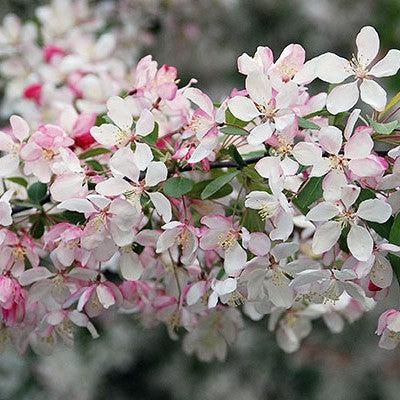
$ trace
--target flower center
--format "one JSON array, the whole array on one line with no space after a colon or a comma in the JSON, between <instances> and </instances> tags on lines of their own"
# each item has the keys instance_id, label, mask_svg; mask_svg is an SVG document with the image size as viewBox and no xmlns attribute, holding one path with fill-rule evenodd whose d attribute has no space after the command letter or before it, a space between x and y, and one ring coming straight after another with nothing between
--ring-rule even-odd
<instances>
[{"instance_id":1,"label":"flower center","mask_svg":"<svg viewBox=\"0 0 400 400\"><path fill-rule=\"evenodd\" d=\"M235 243L237 239L237 235L235 232L231 231L230 230L227 234L221 233L218 237L218 246L224 250L226 250L232 247Z\"/></svg>"},{"instance_id":2,"label":"flower center","mask_svg":"<svg viewBox=\"0 0 400 400\"><path fill-rule=\"evenodd\" d=\"M208 130L208 129L210 125L208 121L203 117L199 115L195 116L194 116L191 122L190 126L193 132L196 133L202 133Z\"/></svg>"},{"instance_id":3,"label":"flower center","mask_svg":"<svg viewBox=\"0 0 400 400\"><path fill-rule=\"evenodd\" d=\"M344 156L338 155L333 155L329 157L329 159L330 165L332 169L335 169L343 171L344 169L348 164L348 160L343 157Z\"/></svg>"},{"instance_id":4,"label":"flower center","mask_svg":"<svg viewBox=\"0 0 400 400\"><path fill-rule=\"evenodd\" d=\"M20 246L18 246L13 249L12 253L16 260L21 261L23 261L25 257L26 253L26 250Z\"/></svg>"},{"instance_id":5,"label":"flower center","mask_svg":"<svg viewBox=\"0 0 400 400\"><path fill-rule=\"evenodd\" d=\"M269 203L265 201L265 202L262 203L262 207L259 209L258 213L263 221L271 217L276 213L277 207L277 206L271 203Z\"/></svg>"},{"instance_id":6,"label":"flower center","mask_svg":"<svg viewBox=\"0 0 400 400\"><path fill-rule=\"evenodd\" d=\"M363 66L359 60L353 55L351 60L349 60L350 68L351 70L358 79L364 79L367 77L368 73L365 66Z\"/></svg>"},{"instance_id":7,"label":"flower center","mask_svg":"<svg viewBox=\"0 0 400 400\"><path fill-rule=\"evenodd\" d=\"M51 149L43 149L42 151L42 155L45 160L50 161L56 156L56 152L55 152Z\"/></svg>"},{"instance_id":8,"label":"flower center","mask_svg":"<svg viewBox=\"0 0 400 400\"><path fill-rule=\"evenodd\" d=\"M128 143L132 133L119 129L116 136L117 144L117 145L122 146Z\"/></svg>"},{"instance_id":9,"label":"flower center","mask_svg":"<svg viewBox=\"0 0 400 400\"><path fill-rule=\"evenodd\" d=\"M179 245L183 248L187 248L189 244L190 239L190 235L187 229L183 229L176 237L177 244Z\"/></svg>"},{"instance_id":10,"label":"flower center","mask_svg":"<svg viewBox=\"0 0 400 400\"><path fill-rule=\"evenodd\" d=\"M281 75L283 81L286 82L290 81L298 71L298 69L293 65L285 63L278 66L278 70Z\"/></svg>"}]
</instances>

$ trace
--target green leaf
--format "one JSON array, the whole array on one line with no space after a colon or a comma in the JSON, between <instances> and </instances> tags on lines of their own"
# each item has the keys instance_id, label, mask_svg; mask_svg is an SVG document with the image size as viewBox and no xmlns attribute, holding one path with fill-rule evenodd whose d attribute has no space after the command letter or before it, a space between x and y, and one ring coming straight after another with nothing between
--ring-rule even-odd
<instances>
[{"instance_id":1,"label":"green leaf","mask_svg":"<svg viewBox=\"0 0 400 400\"><path fill-rule=\"evenodd\" d=\"M350 116L349 112L341 112L337 114L336 114L333 119L333 125L337 127L345 127L349 114Z\"/></svg>"},{"instance_id":2,"label":"green leaf","mask_svg":"<svg viewBox=\"0 0 400 400\"><path fill-rule=\"evenodd\" d=\"M87 160L86 163L92 170L99 172L103 171L104 169L103 165L98 162L99 161L93 160Z\"/></svg>"},{"instance_id":3,"label":"green leaf","mask_svg":"<svg viewBox=\"0 0 400 400\"><path fill-rule=\"evenodd\" d=\"M298 119L298 126L303 129L321 130L320 126L304 118L300 117Z\"/></svg>"},{"instance_id":4,"label":"green leaf","mask_svg":"<svg viewBox=\"0 0 400 400\"><path fill-rule=\"evenodd\" d=\"M19 201L17 200L13 202L13 204L24 209L36 208L40 208L40 205L25 201Z\"/></svg>"},{"instance_id":5,"label":"green leaf","mask_svg":"<svg viewBox=\"0 0 400 400\"><path fill-rule=\"evenodd\" d=\"M36 204L40 204L42 200L46 199L47 191L47 185L43 183L39 182L37 182L28 187L27 193L28 191L28 196L31 201Z\"/></svg>"},{"instance_id":6,"label":"green leaf","mask_svg":"<svg viewBox=\"0 0 400 400\"><path fill-rule=\"evenodd\" d=\"M62 213L62 216L64 219L72 224L76 225L80 225L84 224L86 220L84 215L85 214L74 211L67 210Z\"/></svg>"},{"instance_id":7,"label":"green leaf","mask_svg":"<svg viewBox=\"0 0 400 400\"><path fill-rule=\"evenodd\" d=\"M158 139L159 131L159 126L157 122L155 122L155 125L153 131L148 135L141 138L142 141L150 145L155 145Z\"/></svg>"},{"instance_id":8,"label":"green leaf","mask_svg":"<svg viewBox=\"0 0 400 400\"><path fill-rule=\"evenodd\" d=\"M219 271L216 278L218 280L222 280L223 276L224 278L225 272L224 267L222 266Z\"/></svg>"},{"instance_id":9,"label":"green leaf","mask_svg":"<svg viewBox=\"0 0 400 400\"><path fill-rule=\"evenodd\" d=\"M316 111L306 115L302 118L309 120L308 119L318 116L322 116L326 117L332 115L325 109L321 109L323 110Z\"/></svg>"},{"instance_id":10,"label":"green leaf","mask_svg":"<svg viewBox=\"0 0 400 400\"><path fill-rule=\"evenodd\" d=\"M9 181L15 183L24 187L27 188L28 184L27 180L21 177L11 177L9 178L5 178Z\"/></svg>"},{"instance_id":11,"label":"green leaf","mask_svg":"<svg viewBox=\"0 0 400 400\"><path fill-rule=\"evenodd\" d=\"M30 229L30 233L31 235L34 239L38 239L42 237L44 233L45 229L44 223L44 219L42 218L38 218L33 224Z\"/></svg>"},{"instance_id":12,"label":"green leaf","mask_svg":"<svg viewBox=\"0 0 400 400\"><path fill-rule=\"evenodd\" d=\"M255 169L255 166L253 165L248 165L242 169L243 174L252 181L263 182L264 182L264 180Z\"/></svg>"},{"instance_id":13,"label":"green leaf","mask_svg":"<svg viewBox=\"0 0 400 400\"><path fill-rule=\"evenodd\" d=\"M261 218L257 210L251 209L249 209L249 208L245 210L242 222L243 226L249 230L251 232L263 232L265 228L265 223Z\"/></svg>"},{"instance_id":14,"label":"green leaf","mask_svg":"<svg viewBox=\"0 0 400 400\"><path fill-rule=\"evenodd\" d=\"M305 215L309 210L309 206L322 197L323 192L322 185L323 177L313 177L309 179L309 180L303 188L292 201L301 212Z\"/></svg>"},{"instance_id":15,"label":"green leaf","mask_svg":"<svg viewBox=\"0 0 400 400\"><path fill-rule=\"evenodd\" d=\"M339 246L341 250L347 253L350 253L350 251L347 244L347 237L350 230L350 226L348 225L346 225L342 230L340 237L338 241Z\"/></svg>"},{"instance_id":16,"label":"green leaf","mask_svg":"<svg viewBox=\"0 0 400 400\"><path fill-rule=\"evenodd\" d=\"M94 148L89 150L88 150L80 154L79 157L80 160L84 160L89 158L93 158L93 157L105 154L110 153L110 150L105 148Z\"/></svg>"},{"instance_id":17,"label":"green leaf","mask_svg":"<svg viewBox=\"0 0 400 400\"><path fill-rule=\"evenodd\" d=\"M236 171L234 172L222 175L210 182L204 189L201 194L201 199L204 200L210 197L217 192L225 185L235 178L240 172Z\"/></svg>"},{"instance_id":18,"label":"green leaf","mask_svg":"<svg viewBox=\"0 0 400 400\"><path fill-rule=\"evenodd\" d=\"M226 109L225 114L225 121L228 125L232 125L237 127L242 128L248 124L248 122L247 121L243 121L237 118L233 115L229 109Z\"/></svg>"},{"instance_id":19,"label":"green leaf","mask_svg":"<svg viewBox=\"0 0 400 400\"><path fill-rule=\"evenodd\" d=\"M164 185L163 190L164 194L172 197L179 198L188 193L193 189L194 183L192 180L182 177L172 177L167 180Z\"/></svg>"},{"instance_id":20,"label":"green leaf","mask_svg":"<svg viewBox=\"0 0 400 400\"><path fill-rule=\"evenodd\" d=\"M227 151L231 158L242 168L246 166L246 162L245 162L235 146L231 145L228 149Z\"/></svg>"},{"instance_id":21,"label":"green leaf","mask_svg":"<svg viewBox=\"0 0 400 400\"><path fill-rule=\"evenodd\" d=\"M194 184L193 189L186 195L189 197L196 199L201 199L201 194L205 188L209 183L213 181L214 180L206 180L204 181L198 182ZM221 198L226 196L232 193L233 189L231 185L227 184L226 184L220 188L217 192L215 192L212 196L208 197L208 200L212 200Z\"/></svg>"},{"instance_id":22,"label":"green leaf","mask_svg":"<svg viewBox=\"0 0 400 400\"><path fill-rule=\"evenodd\" d=\"M101 113L103 114L98 114L96 118L95 125L95 126L99 126L103 124L104 122L104 118L106 115L106 113Z\"/></svg>"},{"instance_id":23,"label":"green leaf","mask_svg":"<svg viewBox=\"0 0 400 400\"><path fill-rule=\"evenodd\" d=\"M374 120L370 117L368 116L367 118L369 122L371 127L373 128L376 133L383 135L389 135L397 128L399 124L398 121L393 121L386 123L380 123Z\"/></svg>"},{"instance_id":24,"label":"green leaf","mask_svg":"<svg viewBox=\"0 0 400 400\"><path fill-rule=\"evenodd\" d=\"M390 243L397 245L400 245L400 212L394 219L390 232L389 239ZM400 282L400 257L389 253L389 258L390 262L399 282Z\"/></svg>"},{"instance_id":25,"label":"green leaf","mask_svg":"<svg viewBox=\"0 0 400 400\"><path fill-rule=\"evenodd\" d=\"M248 135L248 131L242 128L235 126L226 126L222 128L220 128L220 131L224 134L229 135L242 136L246 136Z\"/></svg>"}]
</instances>

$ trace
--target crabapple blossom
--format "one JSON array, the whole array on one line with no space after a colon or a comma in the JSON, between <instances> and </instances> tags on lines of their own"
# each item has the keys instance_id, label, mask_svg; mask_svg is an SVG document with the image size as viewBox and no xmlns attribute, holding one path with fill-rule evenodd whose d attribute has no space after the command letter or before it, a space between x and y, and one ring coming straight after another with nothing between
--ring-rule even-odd
<instances>
[{"instance_id":1,"label":"crabapple blossom","mask_svg":"<svg viewBox=\"0 0 400 400\"><path fill-rule=\"evenodd\" d=\"M372 65L378 55L379 49L379 38L378 34L372 26L367 26L362 28L356 38L357 50L357 55L353 55L352 60L347 60L332 53L327 53L318 57L317 66L317 74L320 79L333 84L338 84L350 77L356 80L352 82L336 86L329 94L327 100L327 107L328 111L334 114L351 109L357 102L360 96L363 101L377 111L383 111L386 104L386 92L379 84L375 82L374 78L378 78L396 75L400 67L400 51L396 49L391 49L384 58Z\"/></svg>"},{"instance_id":2,"label":"crabapple blossom","mask_svg":"<svg viewBox=\"0 0 400 400\"><path fill-rule=\"evenodd\" d=\"M384 312L380 317L378 322L378 326L376 332L381 337L379 342L379 346L385 349L389 350L393 349L397 346L400 341L399 334L400 331L399 326L399 311L391 309Z\"/></svg>"},{"instance_id":3,"label":"crabapple blossom","mask_svg":"<svg viewBox=\"0 0 400 400\"><path fill-rule=\"evenodd\" d=\"M182 338L184 350L205 361L222 360L243 327L242 313L256 321L268 318L268 330L275 332L277 343L285 352L295 352L312 329L314 319L321 318L333 334L340 331L392 294L400 264L400 153L397 116L398 94L386 106L386 95L374 79L397 74L400 52L391 49L383 59L374 64L380 43L373 27L363 27L357 38L358 54L350 63L330 53L308 60L301 44L289 44L276 59L270 47L258 47L254 57L244 54L238 58L238 68L246 80L217 103L197 87L195 78L182 87L176 67L158 64L149 54L132 66L121 54L119 28L102 29L108 26L107 12L96 18L86 1L58 0L37 10L38 28L7 16L0 30L4 56L0 63L6 93L1 115L12 116L0 132L0 175L3 189L0 200L0 336L23 352L29 346L40 354L50 354L60 340L72 346L76 327L85 327L95 339L104 314L118 312L133 314L146 328L164 324L172 339ZM399 340L398 311L391 309L382 315L377 326L381 347L394 348ZM311 83L317 78L339 85L351 76L356 80L319 93ZM361 92L361 99L381 113L353 109ZM35 42L38 33L44 43Z\"/></svg>"},{"instance_id":4,"label":"crabapple blossom","mask_svg":"<svg viewBox=\"0 0 400 400\"><path fill-rule=\"evenodd\" d=\"M359 221L370 221L379 223L383 223L387 221L391 215L392 210L389 204L382 200L378 199L369 199L362 202L358 205L357 211L354 211L352 207L359 195L360 189L354 186L349 185L342 190L342 195L337 205L328 201L322 202L317 205L308 212L306 216L308 220L312 221L325 222L317 228L313 240L313 251L317 254L325 253L328 250L339 240L343 227L350 225L350 229L347 236L347 244L352 255L360 261L366 261L371 257L373 249L373 239L367 228L356 223Z\"/></svg>"}]
</instances>

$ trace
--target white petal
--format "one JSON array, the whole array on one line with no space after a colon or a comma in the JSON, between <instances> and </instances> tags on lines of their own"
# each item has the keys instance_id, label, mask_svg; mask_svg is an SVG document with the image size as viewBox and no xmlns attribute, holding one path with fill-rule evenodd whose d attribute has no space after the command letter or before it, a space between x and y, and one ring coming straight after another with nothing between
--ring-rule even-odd
<instances>
[{"instance_id":1,"label":"white petal","mask_svg":"<svg viewBox=\"0 0 400 400\"><path fill-rule=\"evenodd\" d=\"M253 128L247 138L248 143L255 146L261 144L272 136L273 131L270 124L268 122L263 124L262 124Z\"/></svg>"},{"instance_id":2,"label":"white petal","mask_svg":"<svg viewBox=\"0 0 400 400\"><path fill-rule=\"evenodd\" d=\"M21 142L29 136L29 126L26 121L22 118L16 115L12 115L10 118L10 124L12 128L13 134L17 139Z\"/></svg>"},{"instance_id":3,"label":"white petal","mask_svg":"<svg viewBox=\"0 0 400 400\"><path fill-rule=\"evenodd\" d=\"M62 209L67 210L74 211L82 213L91 213L96 212L96 209L91 202L86 199L71 199L61 202L57 207L58 209Z\"/></svg>"},{"instance_id":4,"label":"white petal","mask_svg":"<svg viewBox=\"0 0 400 400\"><path fill-rule=\"evenodd\" d=\"M271 85L266 75L260 73L254 72L250 74L246 77L245 85L246 89L250 97L255 103L264 105L264 104L268 103L272 96L272 90Z\"/></svg>"},{"instance_id":5,"label":"white petal","mask_svg":"<svg viewBox=\"0 0 400 400\"><path fill-rule=\"evenodd\" d=\"M388 259L379 254L375 257L375 261L373 265L369 275L372 282L377 286L381 288L385 288L390 286L392 282L393 276L393 270L390 263Z\"/></svg>"},{"instance_id":6,"label":"white petal","mask_svg":"<svg viewBox=\"0 0 400 400\"><path fill-rule=\"evenodd\" d=\"M256 163L255 168L258 173L263 177L267 179L277 179L281 175L282 171L280 164L280 157L272 157L268 156L263 158Z\"/></svg>"},{"instance_id":7,"label":"white petal","mask_svg":"<svg viewBox=\"0 0 400 400\"><path fill-rule=\"evenodd\" d=\"M360 177L368 177L375 176L381 174L384 170L381 164L372 159L366 158L364 159L357 159L351 160L348 166L351 171L356 175Z\"/></svg>"},{"instance_id":8,"label":"white petal","mask_svg":"<svg viewBox=\"0 0 400 400\"><path fill-rule=\"evenodd\" d=\"M362 189L354 185L346 185L342 190L341 196L341 200L347 209L348 209L354 204L358 197L361 190Z\"/></svg>"},{"instance_id":9,"label":"white petal","mask_svg":"<svg viewBox=\"0 0 400 400\"><path fill-rule=\"evenodd\" d=\"M361 226L353 225L350 230L347 238L347 242L349 249L351 253L357 260L362 261L367 261L370 257L372 253L373 247L373 241L371 236L367 229Z\"/></svg>"},{"instance_id":10,"label":"white petal","mask_svg":"<svg viewBox=\"0 0 400 400\"><path fill-rule=\"evenodd\" d=\"M275 125L276 130L281 131L282 131L289 127L289 126L294 124L295 118L295 114L290 110L282 110L284 111L280 111L275 115L274 119Z\"/></svg>"},{"instance_id":11,"label":"white petal","mask_svg":"<svg viewBox=\"0 0 400 400\"><path fill-rule=\"evenodd\" d=\"M199 299L205 294L205 288L206 282L204 281L200 281L191 285L189 289L186 294L186 301L189 306L192 305L196 304Z\"/></svg>"},{"instance_id":12,"label":"white petal","mask_svg":"<svg viewBox=\"0 0 400 400\"><path fill-rule=\"evenodd\" d=\"M293 304L294 298L294 291L289 285L290 280L280 271L276 271L271 279L267 279L266 285L270 301L276 306L279 307L289 308Z\"/></svg>"},{"instance_id":13,"label":"white petal","mask_svg":"<svg viewBox=\"0 0 400 400\"><path fill-rule=\"evenodd\" d=\"M113 295L111 291L107 286L101 284L96 287L96 293L98 297L99 301L102 305L103 307L107 309L114 304L115 304L115 300Z\"/></svg>"},{"instance_id":14,"label":"white petal","mask_svg":"<svg viewBox=\"0 0 400 400\"><path fill-rule=\"evenodd\" d=\"M46 279L54 275L47 268L43 267L34 267L23 272L19 279L20 284L23 286L29 285L40 280Z\"/></svg>"},{"instance_id":15,"label":"white petal","mask_svg":"<svg viewBox=\"0 0 400 400\"><path fill-rule=\"evenodd\" d=\"M374 28L370 26L364 26L360 31L357 36L356 41L358 51L357 58L361 63L364 67L369 65L373 61L377 55L379 50L379 38L378 34Z\"/></svg>"},{"instance_id":16,"label":"white petal","mask_svg":"<svg viewBox=\"0 0 400 400\"><path fill-rule=\"evenodd\" d=\"M207 114L211 116L213 112L214 108L213 104L210 98L206 95L200 90L196 88L190 87L189 87L184 90L184 96L194 103L195 104L202 110L206 112Z\"/></svg>"},{"instance_id":17,"label":"white petal","mask_svg":"<svg viewBox=\"0 0 400 400\"><path fill-rule=\"evenodd\" d=\"M188 163L196 163L208 157L218 145L218 137L213 135L209 136L206 136L206 137L202 139L200 143L192 154L188 161Z\"/></svg>"},{"instance_id":18,"label":"white petal","mask_svg":"<svg viewBox=\"0 0 400 400\"><path fill-rule=\"evenodd\" d=\"M333 114L337 114L341 112L346 111L353 107L357 103L359 96L359 91L357 81L355 81L350 83L337 86L328 94L327 101L327 110Z\"/></svg>"},{"instance_id":19,"label":"white petal","mask_svg":"<svg viewBox=\"0 0 400 400\"><path fill-rule=\"evenodd\" d=\"M344 130L344 137L348 140L353 132L354 127L360 115L361 111L360 109L354 109L348 118L345 129Z\"/></svg>"},{"instance_id":20,"label":"white petal","mask_svg":"<svg viewBox=\"0 0 400 400\"><path fill-rule=\"evenodd\" d=\"M369 74L378 77L386 77L396 75L400 67L400 50L395 49L391 49L384 58L374 65L369 72Z\"/></svg>"},{"instance_id":21,"label":"white petal","mask_svg":"<svg viewBox=\"0 0 400 400\"><path fill-rule=\"evenodd\" d=\"M259 210L260 209L267 205L271 207L278 207L279 205L278 201L274 196L267 192L263 191L251 191L246 197L245 203L245 207L246 207Z\"/></svg>"},{"instance_id":22,"label":"white petal","mask_svg":"<svg viewBox=\"0 0 400 400\"><path fill-rule=\"evenodd\" d=\"M341 149L343 141L342 133L340 129L336 127L332 126L328 126L326 127L322 127L319 133L319 142L323 149L329 153L335 155L339 153Z\"/></svg>"},{"instance_id":23,"label":"white petal","mask_svg":"<svg viewBox=\"0 0 400 400\"><path fill-rule=\"evenodd\" d=\"M306 218L311 221L327 221L332 218L339 214L339 210L338 207L333 204L329 202L322 202L314 207L307 213Z\"/></svg>"},{"instance_id":24,"label":"white petal","mask_svg":"<svg viewBox=\"0 0 400 400\"><path fill-rule=\"evenodd\" d=\"M105 196L116 196L129 191L133 188L132 187L130 183L123 179L117 178L110 178L105 181L101 182L97 184L95 190L99 193Z\"/></svg>"},{"instance_id":25,"label":"white petal","mask_svg":"<svg viewBox=\"0 0 400 400\"><path fill-rule=\"evenodd\" d=\"M148 166L145 178L145 182L147 187L152 187L156 185L161 182L165 181L167 179L168 171L164 163L160 161L152 161Z\"/></svg>"},{"instance_id":26,"label":"white petal","mask_svg":"<svg viewBox=\"0 0 400 400\"><path fill-rule=\"evenodd\" d=\"M0 204L0 225L7 226L11 225L13 221L11 215L12 213L12 209L9 203L1 201Z\"/></svg>"},{"instance_id":27,"label":"white petal","mask_svg":"<svg viewBox=\"0 0 400 400\"><path fill-rule=\"evenodd\" d=\"M308 166L316 164L322 157L322 152L320 147L313 143L304 142L300 142L295 145L292 152L293 155L298 162L303 165Z\"/></svg>"},{"instance_id":28,"label":"white petal","mask_svg":"<svg viewBox=\"0 0 400 400\"><path fill-rule=\"evenodd\" d=\"M306 62L305 63L302 67L299 72L297 72L293 79L293 81L300 85L309 83L315 79L317 78L317 69L319 60L319 56L314 58Z\"/></svg>"},{"instance_id":29,"label":"white petal","mask_svg":"<svg viewBox=\"0 0 400 400\"><path fill-rule=\"evenodd\" d=\"M379 347L388 350L392 350L396 348L400 341L398 340L396 336L394 338L391 333L392 332L387 329L385 329L385 330L379 341Z\"/></svg>"},{"instance_id":30,"label":"white petal","mask_svg":"<svg viewBox=\"0 0 400 400\"><path fill-rule=\"evenodd\" d=\"M295 252L299 249L299 247L298 243L292 242L288 242L286 243L280 243L274 246L275 247L271 250L271 254L278 260L282 260L287 258L293 256Z\"/></svg>"},{"instance_id":31,"label":"white petal","mask_svg":"<svg viewBox=\"0 0 400 400\"><path fill-rule=\"evenodd\" d=\"M113 122L120 128L125 131L130 131L133 121L132 115L128 105L125 100L118 96L112 96L107 101L108 115Z\"/></svg>"},{"instance_id":32,"label":"white petal","mask_svg":"<svg viewBox=\"0 0 400 400\"><path fill-rule=\"evenodd\" d=\"M270 239L268 237L265 233L259 232L254 232L250 234L250 240L248 246L249 250L254 254L258 256L265 256L270 251L271 243Z\"/></svg>"},{"instance_id":33,"label":"white petal","mask_svg":"<svg viewBox=\"0 0 400 400\"><path fill-rule=\"evenodd\" d=\"M271 240L281 240L286 241L293 231L294 226L293 221L293 215L289 212L280 212L274 220L275 229L270 232L270 236Z\"/></svg>"},{"instance_id":34,"label":"white petal","mask_svg":"<svg viewBox=\"0 0 400 400\"><path fill-rule=\"evenodd\" d=\"M138 135L142 136L146 136L150 134L154 129L155 123L153 114L148 110L144 109L141 113L139 118L136 124L136 128L135 130Z\"/></svg>"},{"instance_id":35,"label":"white petal","mask_svg":"<svg viewBox=\"0 0 400 400\"><path fill-rule=\"evenodd\" d=\"M345 145L344 148L344 157L351 159L359 159L368 157L370 155L374 145L373 141L367 129L353 134Z\"/></svg>"},{"instance_id":36,"label":"white petal","mask_svg":"<svg viewBox=\"0 0 400 400\"><path fill-rule=\"evenodd\" d=\"M109 208L109 211L112 215L112 222L116 224L119 229L126 231L131 229L135 224L137 216L137 210L132 203L122 198L118 198L113 200Z\"/></svg>"},{"instance_id":37,"label":"white petal","mask_svg":"<svg viewBox=\"0 0 400 400\"><path fill-rule=\"evenodd\" d=\"M315 254L321 254L327 251L333 247L337 242L341 234L341 223L334 221L329 221L318 227L315 233L313 238L312 249Z\"/></svg>"},{"instance_id":38,"label":"white petal","mask_svg":"<svg viewBox=\"0 0 400 400\"><path fill-rule=\"evenodd\" d=\"M350 69L348 60L340 57L332 53L326 53L318 57L317 65L316 68L318 77L322 80L329 83L339 83L343 81L352 74Z\"/></svg>"},{"instance_id":39,"label":"white petal","mask_svg":"<svg viewBox=\"0 0 400 400\"><path fill-rule=\"evenodd\" d=\"M319 162L314 165L311 171L310 176L313 177L319 177L324 175L329 172L330 168L330 163L329 158L325 157L323 157Z\"/></svg>"},{"instance_id":40,"label":"white petal","mask_svg":"<svg viewBox=\"0 0 400 400\"><path fill-rule=\"evenodd\" d=\"M243 121L250 121L256 117L260 114L252 100L246 97L242 96L236 96L228 101L228 106L232 114L239 119Z\"/></svg>"},{"instance_id":41,"label":"white petal","mask_svg":"<svg viewBox=\"0 0 400 400\"><path fill-rule=\"evenodd\" d=\"M237 273L244 268L247 261L247 255L245 250L236 242L232 247L228 248L225 252L224 268L226 273L229 275Z\"/></svg>"},{"instance_id":42,"label":"white petal","mask_svg":"<svg viewBox=\"0 0 400 400\"><path fill-rule=\"evenodd\" d=\"M361 98L365 103L370 105L374 109L378 111L383 111L386 105L386 93L384 89L380 85L374 81L370 79L364 79L360 86Z\"/></svg>"},{"instance_id":43,"label":"white petal","mask_svg":"<svg viewBox=\"0 0 400 400\"><path fill-rule=\"evenodd\" d=\"M19 158L11 154L7 154L0 158L0 177L10 177L12 173L16 172L18 168L19 164Z\"/></svg>"},{"instance_id":44,"label":"white petal","mask_svg":"<svg viewBox=\"0 0 400 400\"><path fill-rule=\"evenodd\" d=\"M157 246L156 251L157 253L161 253L165 251L176 243L176 239L179 232L175 229L169 229L165 231L159 236L159 237L157 241Z\"/></svg>"},{"instance_id":45,"label":"white petal","mask_svg":"<svg viewBox=\"0 0 400 400\"><path fill-rule=\"evenodd\" d=\"M138 280L142 274L144 269L138 255L132 251L126 252L123 251L120 257L119 264L121 272L123 278L127 280Z\"/></svg>"},{"instance_id":46,"label":"white petal","mask_svg":"<svg viewBox=\"0 0 400 400\"><path fill-rule=\"evenodd\" d=\"M134 159L135 163L141 171L146 169L151 161L152 161L154 157L150 147L146 144L142 143L136 143L136 148L134 154Z\"/></svg>"},{"instance_id":47,"label":"white petal","mask_svg":"<svg viewBox=\"0 0 400 400\"><path fill-rule=\"evenodd\" d=\"M231 293L237 288L237 282L236 278L228 278L220 282L219 280L214 281L212 288L220 295Z\"/></svg>"},{"instance_id":48,"label":"white petal","mask_svg":"<svg viewBox=\"0 0 400 400\"><path fill-rule=\"evenodd\" d=\"M326 175L323 181L323 196L325 200L333 202L339 200L341 197L343 188L346 186L347 182L346 178L343 172L337 169L333 169Z\"/></svg>"},{"instance_id":49,"label":"white petal","mask_svg":"<svg viewBox=\"0 0 400 400\"><path fill-rule=\"evenodd\" d=\"M50 187L50 193L52 197L55 201L61 202L72 198L81 197L86 193L86 186L84 186L84 175L78 174L65 174L57 177L53 183Z\"/></svg>"},{"instance_id":50,"label":"white petal","mask_svg":"<svg viewBox=\"0 0 400 400\"><path fill-rule=\"evenodd\" d=\"M154 206L158 214L162 217L165 222L169 222L172 218L172 214L171 205L167 198L161 193L155 192L151 193L146 193L149 195L150 199Z\"/></svg>"},{"instance_id":51,"label":"white petal","mask_svg":"<svg viewBox=\"0 0 400 400\"><path fill-rule=\"evenodd\" d=\"M383 223L387 221L390 217L392 212L391 206L383 200L377 199L369 199L364 201L360 204L356 215L365 220L379 223Z\"/></svg>"},{"instance_id":52,"label":"white petal","mask_svg":"<svg viewBox=\"0 0 400 400\"><path fill-rule=\"evenodd\" d=\"M290 81L281 87L278 93L275 98L276 102L276 107L279 109L284 109L289 107L296 103L297 100L298 102L299 90L297 84L292 81Z\"/></svg>"},{"instance_id":53,"label":"white petal","mask_svg":"<svg viewBox=\"0 0 400 400\"><path fill-rule=\"evenodd\" d=\"M123 177L126 176L134 182L138 182L140 173L139 169L135 162L135 158L133 152L129 146L123 147L115 152L111 158L109 163L111 171L114 175Z\"/></svg>"},{"instance_id":54,"label":"white petal","mask_svg":"<svg viewBox=\"0 0 400 400\"><path fill-rule=\"evenodd\" d=\"M97 142L105 146L112 146L116 145L119 141L120 137L120 130L117 126L110 124L103 124L100 126L95 126L90 129L90 133Z\"/></svg>"}]
</instances>

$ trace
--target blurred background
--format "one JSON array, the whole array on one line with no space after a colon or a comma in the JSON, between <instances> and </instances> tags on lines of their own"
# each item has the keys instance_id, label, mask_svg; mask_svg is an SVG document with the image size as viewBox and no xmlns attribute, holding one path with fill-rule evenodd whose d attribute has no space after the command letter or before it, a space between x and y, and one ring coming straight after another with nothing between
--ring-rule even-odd
<instances>
[{"instance_id":1,"label":"blurred background","mask_svg":"<svg viewBox=\"0 0 400 400\"><path fill-rule=\"evenodd\" d=\"M147 330L138 325L132 316L111 314L101 321L96 321L102 336L94 342L82 332L73 351L62 346L50 357L37 357L31 352L22 357L7 349L0 357L0 400L16 399L123 400L184 400L211 399L250 400L254 399L396 400L400 398L400 350L389 352L377 348L378 338L374 335L379 309L366 317L345 328L344 332L333 336L321 322L314 322L314 331L303 343L301 350L288 356L277 347L273 334L267 331L266 322L245 321L246 328L224 362L202 363L182 352L181 343L172 341L164 328ZM109 0L109 7L115 8L116 19L122 18L136 30L138 24L143 33L140 55L152 54L157 61L178 67L183 83L194 77L198 79L198 86L218 101L228 94L232 88L243 86L242 77L237 73L236 58L244 52L253 54L258 45L269 45L277 57L288 42L300 43L306 48L309 58L328 50L344 56L351 55L356 35L363 25L372 25L380 32L382 53L400 45L400 0L394 0L229 0ZM12 12L25 19L33 17L35 8L45 1L17 0L0 0L0 16ZM382 307L398 307L398 291L396 287ZM395 76L389 84L393 90L399 87L399 80Z\"/></svg>"}]
</instances>

